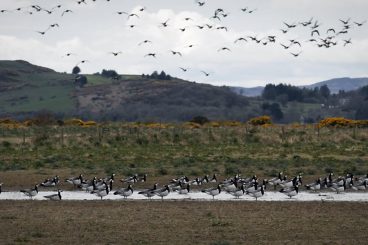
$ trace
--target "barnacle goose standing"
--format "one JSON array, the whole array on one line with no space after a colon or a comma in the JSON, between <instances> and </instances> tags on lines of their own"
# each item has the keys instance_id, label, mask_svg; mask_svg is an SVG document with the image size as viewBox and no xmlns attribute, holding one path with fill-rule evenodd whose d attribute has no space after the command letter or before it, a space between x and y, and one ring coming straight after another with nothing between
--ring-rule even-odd
<instances>
[{"instance_id":1,"label":"barnacle goose standing","mask_svg":"<svg viewBox=\"0 0 368 245\"><path fill-rule=\"evenodd\" d=\"M62 190L59 189L57 194L50 195L46 196L43 197L47 199L49 200L56 201L58 201L62 199L62 198L61 194Z\"/></svg>"},{"instance_id":2,"label":"barnacle goose standing","mask_svg":"<svg viewBox=\"0 0 368 245\"><path fill-rule=\"evenodd\" d=\"M263 196L264 194L264 186L260 186L262 187L258 190L253 192L246 192L246 194L250 196L255 198L257 202L258 198L259 198Z\"/></svg>"},{"instance_id":3,"label":"barnacle goose standing","mask_svg":"<svg viewBox=\"0 0 368 245\"><path fill-rule=\"evenodd\" d=\"M288 188L284 188L280 190L280 192L288 196L290 197L288 198L292 198L292 197L297 195L299 191L299 189L298 185L296 185Z\"/></svg>"},{"instance_id":4,"label":"barnacle goose standing","mask_svg":"<svg viewBox=\"0 0 368 245\"><path fill-rule=\"evenodd\" d=\"M123 188L119 189L113 193L115 194L113 195L120 195L124 197L124 199L127 199L127 197L132 195L134 191L133 190L132 186L129 184L127 188Z\"/></svg>"},{"instance_id":5,"label":"barnacle goose standing","mask_svg":"<svg viewBox=\"0 0 368 245\"><path fill-rule=\"evenodd\" d=\"M205 189L201 191L207 194L212 196L214 201L214 196L219 195L221 192L221 188L219 184L217 187Z\"/></svg>"},{"instance_id":6,"label":"barnacle goose standing","mask_svg":"<svg viewBox=\"0 0 368 245\"><path fill-rule=\"evenodd\" d=\"M151 199L152 196L153 198L154 194L155 196L154 191L157 189L158 183L155 183L153 187L154 188L144 190L137 193L143 195L148 198Z\"/></svg>"},{"instance_id":7,"label":"barnacle goose standing","mask_svg":"<svg viewBox=\"0 0 368 245\"><path fill-rule=\"evenodd\" d=\"M35 185L35 187L31 189L25 189L19 191L25 194L25 195L30 197L31 199L38 194L38 185Z\"/></svg>"}]
</instances>

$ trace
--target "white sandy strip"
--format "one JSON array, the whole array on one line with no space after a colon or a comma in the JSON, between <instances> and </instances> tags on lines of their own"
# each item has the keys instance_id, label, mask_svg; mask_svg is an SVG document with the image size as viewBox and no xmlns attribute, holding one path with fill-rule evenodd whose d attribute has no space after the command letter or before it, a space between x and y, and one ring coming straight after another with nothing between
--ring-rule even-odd
<instances>
[{"instance_id":1,"label":"white sandy strip","mask_svg":"<svg viewBox=\"0 0 368 245\"><path fill-rule=\"evenodd\" d=\"M368 202L368 192L358 192L356 193L350 192L338 194L330 192L318 193L301 192L296 196L290 199L290 198L279 192L266 192L263 197L259 198L258 201L301 201L299 202L308 201L332 201L355 202ZM175 192L171 192L168 196L164 197L164 200L179 200L202 201L212 201L212 196L199 192L193 192L186 195L181 195ZM96 195L80 191L65 191L61 194L63 200L101 200ZM20 192L2 192L0 195L0 200L29 200L31 199ZM247 195L240 197L240 199L236 199L231 195L226 193L222 193L214 198L215 200L226 201L255 201L255 199ZM44 196L54 194L57 192L43 191L38 193L39 194L32 199L37 200L45 200ZM132 196L128 197L128 200L147 200L147 198L139 194L136 190ZM105 200L123 200L123 197L117 195L113 195L113 192L103 198ZM154 196L152 200L160 200L160 197Z\"/></svg>"}]
</instances>

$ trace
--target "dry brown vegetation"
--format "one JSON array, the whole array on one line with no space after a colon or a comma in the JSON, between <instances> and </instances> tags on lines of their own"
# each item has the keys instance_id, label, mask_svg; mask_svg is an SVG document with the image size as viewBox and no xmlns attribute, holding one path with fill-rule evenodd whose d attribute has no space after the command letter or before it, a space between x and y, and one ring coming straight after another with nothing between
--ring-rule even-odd
<instances>
[{"instance_id":1,"label":"dry brown vegetation","mask_svg":"<svg viewBox=\"0 0 368 245\"><path fill-rule=\"evenodd\" d=\"M368 223L368 212L364 203L298 203L286 202L282 203L228 202L177 202L145 201L141 202L129 201L52 202L44 201L1 201L0 206L0 230L1 244L71 244L75 243L88 244L244 244L366 244L368 237L366 230Z\"/></svg>"}]
</instances>

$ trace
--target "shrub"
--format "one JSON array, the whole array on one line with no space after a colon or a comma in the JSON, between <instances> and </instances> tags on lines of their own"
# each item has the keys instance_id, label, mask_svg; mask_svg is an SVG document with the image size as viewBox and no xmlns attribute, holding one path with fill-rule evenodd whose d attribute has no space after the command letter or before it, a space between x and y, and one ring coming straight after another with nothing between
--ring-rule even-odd
<instances>
[{"instance_id":1,"label":"shrub","mask_svg":"<svg viewBox=\"0 0 368 245\"><path fill-rule=\"evenodd\" d=\"M254 126L259 126L268 125L272 124L271 117L267 116L263 116L259 117L253 118L248 121L248 123Z\"/></svg>"},{"instance_id":2,"label":"shrub","mask_svg":"<svg viewBox=\"0 0 368 245\"><path fill-rule=\"evenodd\" d=\"M356 125L354 120L342 118L326 118L319 122L318 126L321 127L334 127L341 128L352 127Z\"/></svg>"}]
</instances>

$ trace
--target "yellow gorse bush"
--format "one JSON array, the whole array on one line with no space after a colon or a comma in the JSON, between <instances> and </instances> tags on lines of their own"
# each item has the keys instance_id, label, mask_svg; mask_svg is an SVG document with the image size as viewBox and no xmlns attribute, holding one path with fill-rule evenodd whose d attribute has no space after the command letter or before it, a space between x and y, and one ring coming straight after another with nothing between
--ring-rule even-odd
<instances>
[{"instance_id":1,"label":"yellow gorse bush","mask_svg":"<svg viewBox=\"0 0 368 245\"><path fill-rule=\"evenodd\" d=\"M359 127L361 128L368 127L368 120L355 120L343 118L327 118L325 119L320 121L318 125L318 127L333 127L340 128Z\"/></svg>"},{"instance_id":2,"label":"yellow gorse bush","mask_svg":"<svg viewBox=\"0 0 368 245\"><path fill-rule=\"evenodd\" d=\"M258 126L267 125L267 126L272 125L272 121L270 116L261 116L259 117L253 118L248 121L248 123L254 126Z\"/></svg>"}]
</instances>

